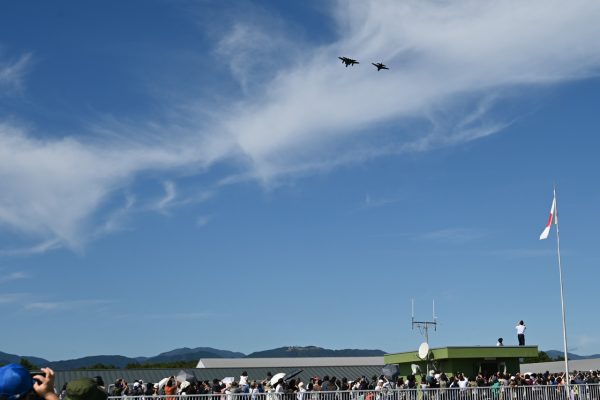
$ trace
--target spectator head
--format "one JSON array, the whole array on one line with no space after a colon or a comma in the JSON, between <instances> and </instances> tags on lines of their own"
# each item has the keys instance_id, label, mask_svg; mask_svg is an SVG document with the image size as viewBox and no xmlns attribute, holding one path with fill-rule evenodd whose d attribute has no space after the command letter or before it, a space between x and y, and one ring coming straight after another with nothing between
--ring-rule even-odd
<instances>
[{"instance_id":1,"label":"spectator head","mask_svg":"<svg viewBox=\"0 0 600 400\"><path fill-rule=\"evenodd\" d=\"M503 338L501 336L499 339L498 337L498 342L501 343L503 342Z\"/></svg>"},{"instance_id":2,"label":"spectator head","mask_svg":"<svg viewBox=\"0 0 600 400\"><path fill-rule=\"evenodd\" d=\"M107 400L108 394L100 388L98 386L95 379L89 378L81 378L68 382L66 390L66 394L65 400Z\"/></svg>"},{"instance_id":3,"label":"spectator head","mask_svg":"<svg viewBox=\"0 0 600 400\"><path fill-rule=\"evenodd\" d=\"M524 325L524 321L522 320L520 320L519 325Z\"/></svg>"},{"instance_id":4,"label":"spectator head","mask_svg":"<svg viewBox=\"0 0 600 400\"><path fill-rule=\"evenodd\" d=\"M95 380L98 386L103 386L105 385L102 377L100 376L95 376L93 379Z\"/></svg>"},{"instance_id":5,"label":"spectator head","mask_svg":"<svg viewBox=\"0 0 600 400\"><path fill-rule=\"evenodd\" d=\"M0 397L5 398L8 400L15 400L25 395L33 389L33 380L28 370L20 364L9 364L0 368Z\"/></svg>"}]
</instances>

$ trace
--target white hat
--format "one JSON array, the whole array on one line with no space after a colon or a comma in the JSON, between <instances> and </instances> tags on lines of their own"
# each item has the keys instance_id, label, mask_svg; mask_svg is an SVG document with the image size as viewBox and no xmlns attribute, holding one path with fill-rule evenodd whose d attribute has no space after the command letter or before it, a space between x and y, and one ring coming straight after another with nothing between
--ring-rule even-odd
<instances>
[{"instance_id":1,"label":"white hat","mask_svg":"<svg viewBox=\"0 0 600 400\"><path fill-rule=\"evenodd\" d=\"M180 389L183 390L189 387L190 386L190 382L189 381L185 381L181 384Z\"/></svg>"}]
</instances>

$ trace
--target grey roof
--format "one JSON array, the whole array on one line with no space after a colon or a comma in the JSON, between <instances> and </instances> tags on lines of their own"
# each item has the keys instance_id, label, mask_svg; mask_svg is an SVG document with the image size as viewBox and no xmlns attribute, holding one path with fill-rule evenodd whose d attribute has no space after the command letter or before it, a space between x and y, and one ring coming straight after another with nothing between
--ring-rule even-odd
<instances>
[{"instance_id":1,"label":"grey roof","mask_svg":"<svg viewBox=\"0 0 600 400\"><path fill-rule=\"evenodd\" d=\"M370 357L301 357L279 358L204 358L199 360L196 368L254 368L263 367L267 368L282 367L305 367L328 366L380 366L384 365L384 356L372 356Z\"/></svg>"},{"instance_id":2,"label":"grey roof","mask_svg":"<svg viewBox=\"0 0 600 400\"><path fill-rule=\"evenodd\" d=\"M201 368L183 369L195 376L199 380L211 380L215 378L234 377L237 382L243 370L247 372L250 380L263 380L269 371L273 374L281 372L290 373L300 369L304 371L297 376L306 383L312 376L334 376L340 379L344 377L353 380L364 375L368 377L382 374L383 362L379 365L347 366L325 366L291 367L223 368ZM177 375L182 369L128 369L106 370L86 370L56 371L55 386L60 390L65 383L78 378L101 376L105 383L106 387L114 383L117 379L122 378L131 383L135 380L141 379L145 382L155 383L168 376Z\"/></svg>"},{"instance_id":3,"label":"grey roof","mask_svg":"<svg viewBox=\"0 0 600 400\"><path fill-rule=\"evenodd\" d=\"M552 373L563 372L565 368L565 364L564 361L556 361L552 362L534 363L525 364L521 364L520 368L520 372L534 372L536 373L548 371ZM594 358L596 359L569 360L569 366L570 372L575 370L579 371L600 370L600 358Z\"/></svg>"}]
</instances>

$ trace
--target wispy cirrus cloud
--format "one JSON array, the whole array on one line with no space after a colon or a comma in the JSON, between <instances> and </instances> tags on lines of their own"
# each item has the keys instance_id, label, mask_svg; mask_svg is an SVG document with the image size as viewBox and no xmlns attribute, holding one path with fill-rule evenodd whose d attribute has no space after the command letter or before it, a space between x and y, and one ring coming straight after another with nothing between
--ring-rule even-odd
<instances>
[{"instance_id":1,"label":"wispy cirrus cloud","mask_svg":"<svg viewBox=\"0 0 600 400\"><path fill-rule=\"evenodd\" d=\"M418 236L418 239L423 240L429 240L454 243L465 243L481 239L490 233L478 229L462 228L445 228L447 229L442 229L425 233Z\"/></svg>"},{"instance_id":2,"label":"wispy cirrus cloud","mask_svg":"<svg viewBox=\"0 0 600 400\"><path fill-rule=\"evenodd\" d=\"M121 314L115 315L115 318L130 321L144 321L167 320L176 321L181 320L185 321L194 320L210 319L216 317L220 318L224 315L211 312L178 312L176 311L171 313L149 313L127 314Z\"/></svg>"},{"instance_id":3,"label":"wispy cirrus cloud","mask_svg":"<svg viewBox=\"0 0 600 400\"><path fill-rule=\"evenodd\" d=\"M4 293L0 294L0 305L7 304L19 303L24 301L24 300L28 298L29 294L23 293Z\"/></svg>"},{"instance_id":4,"label":"wispy cirrus cloud","mask_svg":"<svg viewBox=\"0 0 600 400\"><path fill-rule=\"evenodd\" d=\"M362 206L362 208L377 208L386 206L401 201L402 197L399 196L395 197L373 197L370 193L366 193Z\"/></svg>"},{"instance_id":5,"label":"wispy cirrus cloud","mask_svg":"<svg viewBox=\"0 0 600 400\"><path fill-rule=\"evenodd\" d=\"M6 283L12 281L25 279L29 277L26 273L25 273L17 271L0 276L0 284Z\"/></svg>"},{"instance_id":6,"label":"wispy cirrus cloud","mask_svg":"<svg viewBox=\"0 0 600 400\"><path fill-rule=\"evenodd\" d=\"M207 225L213 218L213 216L209 215L200 215L202 216L198 216L196 220L196 226L201 227L203 227Z\"/></svg>"},{"instance_id":7,"label":"wispy cirrus cloud","mask_svg":"<svg viewBox=\"0 0 600 400\"><path fill-rule=\"evenodd\" d=\"M26 53L15 59L3 60L0 57L0 96L12 93L21 90L23 85L24 79L26 74L30 68L32 61L32 53Z\"/></svg>"},{"instance_id":8,"label":"wispy cirrus cloud","mask_svg":"<svg viewBox=\"0 0 600 400\"><path fill-rule=\"evenodd\" d=\"M0 255L5 256L28 256L33 255L42 254L55 249L62 247L60 239L56 238L51 238L41 242L26 246L21 247L9 248L0 249Z\"/></svg>"},{"instance_id":9,"label":"wispy cirrus cloud","mask_svg":"<svg viewBox=\"0 0 600 400\"><path fill-rule=\"evenodd\" d=\"M504 129L515 117L491 117L497 103L503 101L512 88L525 88L596 76L600 69L600 3L589 0L565 3L554 0L480 2L475 0L441 1L404 1L386 0L375 2L338 1L331 10L331 17L340 35L329 44L312 46L297 37L285 34L285 20L267 24L264 14L256 23L251 11L234 22L217 43L213 56L228 67L242 90L225 96L230 100L216 104L201 100L188 104L174 104L162 119L126 123L100 120L83 127L88 134L72 137L50 132L39 135L13 123L0 122L0 223L38 242L80 249L107 220L99 220L98 213L115 194L127 189L142 172L159 172L165 184L165 196L158 202L158 209L172 206L179 201L174 171L201 174L218 164L227 163L236 172L215 178L214 186L252 179L268 184L287 177L313 173L386 155L428 151L443 146L451 146L492 135ZM30 63L31 55L25 55L18 60L1 64L0 80L7 87L18 87ZM362 64L344 69L336 57L344 54L358 59ZM383 60L392 69L377 73L368 63ZM468 232L438 232L436 237L469 237Z\"/></svg>"},{"instance_id":10,"label":"wispy cirrus cloud","mask_svg":"<svg viewBox=\"0 0 600 400\"><path fill-rule=\"evenodd\" d=\"M32 311L38 310L51 311L62 311L66 310L87 308L93 306L102 306L107 305L113 302L108 300L91 299L86 300L80 300L58 301L54 302L50 301L35 301L24 304L24 309Z\"/></svg>"},{"instance_id":11,"label":"wispy cirrus cloud","mask_svg":"<svg viewBox=\"0 0 600 400\"><path fill-rule=\"evenodd\" d=\"M81 309L85 309L91 307L95 307L108 306L115 301L103 299L81 299L67 300L49 301L40 299L39 295L33 293L21 292L16 293L6 293L0 294L0 306L5 305L10 305L10 307L26 311L35 311L39 310L50 311L59 311ZM16 279L24 279L28 277L25 273L22 275L18 274L13 277Z\"/></svg>"},{"instance_id":12,"label":"wispy cirrus cloud","mask_svg":"<svg viewBox=\"0 0 600 400\"><path fill-rule=\"evenodd\" d=\"M159 200L156 205L156 209L157 209L163 212L172 204L176 197L176 187L174 182L170 181L163 182L164 191L165 191L164 197Z\"/></svg>"}]
</instances>

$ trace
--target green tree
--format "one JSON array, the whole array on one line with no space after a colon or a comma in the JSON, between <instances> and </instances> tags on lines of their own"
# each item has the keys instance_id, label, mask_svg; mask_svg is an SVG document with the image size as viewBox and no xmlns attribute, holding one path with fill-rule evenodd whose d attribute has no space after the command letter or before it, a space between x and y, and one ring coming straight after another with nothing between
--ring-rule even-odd
<instances>
[{"instance_id":1,"label":"green tree","mask_svg":"<svg viewBox=\"0 0 600 400\"><path fill-rule=\"evenodd\" d=\"M166 368L195 368L197 364L197 361L175 361L171 362L151 363L146 363L142 364L138 363L131 363L126 365L124 369L143 369Z\"/></svg>"},{"instance_id":2,"label":"green tree","mask_svg":"<svg viewBox=\"0 0 600 400\"><path fill-rule=\"evenodd\" d=\"M120 369L116 366L111 364L106 364L98 363L93 365L77 368L77 370L94 370L99 369L103 370L114 369Z\"/></svg>"},{"instance_id":3,"label":"green tree","mask_svg":"<svg viewBox=\"0 0 600 400\"><path fill-rule=\"evenodd\" d=\"M524 363L536 363L553 361L554 360L550 357L549 357L547 353L543 351L539 351L537 357L526 358L524 359Z\"/></svg>"},{"instance_id":4,"label":"green tree","mask_svg":"<svg viewBox=\"0 0 600 400\"><path fill-rule=\"evenodd\" d=\"M27 359L25 358L21 358L20 361L20 365L31 371L32 370L38 370L39 368L39 367L32 363Z\"/></svg>"}]
</instances>

